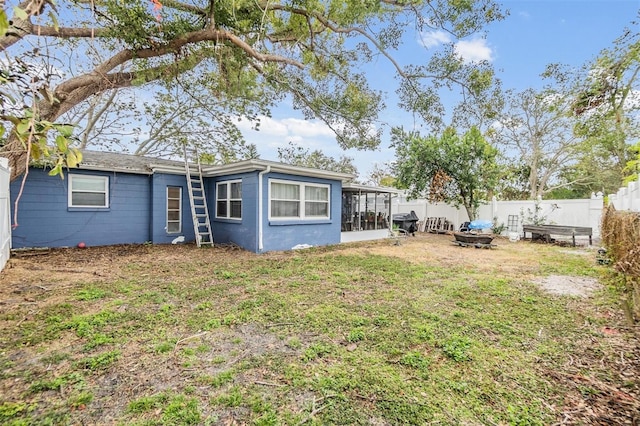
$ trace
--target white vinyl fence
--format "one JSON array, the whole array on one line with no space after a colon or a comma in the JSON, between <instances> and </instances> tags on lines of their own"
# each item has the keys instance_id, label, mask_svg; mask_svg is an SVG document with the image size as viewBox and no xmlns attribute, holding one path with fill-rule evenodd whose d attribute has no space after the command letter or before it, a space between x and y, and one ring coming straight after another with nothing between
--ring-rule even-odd
<instances>
[{"instance_id":1,"label":"white vinyl fence","mask_svg":"<svg viewBox=\"0 0 640 426\"><path fill-rule=\"evenodd\" d=\"M637 181L630 182L626 187L621 187L616 194L610 194L608 197L609 204L612 204L616 210L625 210L629 211L640 212L640 174L639 172Z\"/></svg>"},{"instance_id":2,"label":"white vinyl fence","mask_svg":"<svg viewBox=\"0 0 640 426\"><path fill-rule=\"evenodd\" d=\"M566 200L555 200L499 201L494 198L489 204L482 205L479 210L478 219L495 222L499 225L504 223L505 229L503 234L510 232L522 233L522 225L526 223L532 223L536 216L540 223L571 226L592 227L594 239L600 237L600 225L603 207L603 195L594 193L590 199ZM403 197L396 197L392 202L392 214L403 213L408 213L413 210L422 221L430 217L443 217L454 225L454 229L458 229L461 224L469 220L466 210L462 207L458 208L444 203L430 203L426 200L408 200Z\"/></svg>"},{"instance_id":3,"label":"white vinyl fence","mask_svg":"<svg viewBox=\"0 0 640 426\"><path fill-rule=\"evenodd\" d=\"M8 164L8 160L5 158L0 158L0 271L4 268L10 256L11 242L11 225L10 202L10 196L9 192L10 184L10 170Z\"/></svg>"}]
</instances>

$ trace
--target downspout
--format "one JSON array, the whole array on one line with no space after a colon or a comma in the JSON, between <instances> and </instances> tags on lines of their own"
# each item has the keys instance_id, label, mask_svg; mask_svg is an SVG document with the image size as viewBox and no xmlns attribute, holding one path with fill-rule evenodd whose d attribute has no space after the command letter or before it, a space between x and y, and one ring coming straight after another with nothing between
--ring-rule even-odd
<instances>
[{"instance_id":1,"label":"downspout","mask_svg":"<svg viewBox=\"0 0 640 426\"><path fill-rule=\"evenodd\" d=\"M258 174L258 252L262 252L264 247L263 242L263 206L264 202L263 197L263 176L271 171L271 165L267 165L265 169Z\"/></svg>"},{"instance_id":2,"label":"downspout","mask_svg":"<svg viewBox=\"0 0 640 426\"><path fill-rule=\"evenodd\" d=\"M387 224L387 228L390 232L393 228L392 213L392 194L388 192L387 196L388 202L388 212L387 210L388 217Z\"/></svg>"},{"instance_id":3,"label":"downspout","mask_svg":"<svg viewBox=\"0 0 640 426\"><path fill-rule=\"evenodd\" d=\"M154 186L155 182L155 173L152 173L149 177L150 196L149 203L149 224L148 229L149 237L148 239L152 244L155 243L154 232L156 215L154 209L155 190ZM110 179L109 184L113 181L115 181L115 175L113 180ZM111 195L111 187L109 193Z\"/></svg>"}]
</instances>

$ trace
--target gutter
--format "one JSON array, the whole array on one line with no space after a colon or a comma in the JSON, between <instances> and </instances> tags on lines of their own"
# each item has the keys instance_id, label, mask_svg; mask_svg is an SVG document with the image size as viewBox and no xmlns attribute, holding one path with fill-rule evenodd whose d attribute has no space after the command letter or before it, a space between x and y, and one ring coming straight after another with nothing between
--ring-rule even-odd
<instances>
[{"instance_id":1,"label":"gutter","mask_svg":"<svg viewBox=\"0 0 640 426\"><path fill-rule=\"evenodd\" d=\"M258 252L262 252L264 248L263 241L263 212L264 208L263 191L263 176L271 171L271 165L267 165L265 169L258 173L258 179Z\"/></svg>"}]
</instances>

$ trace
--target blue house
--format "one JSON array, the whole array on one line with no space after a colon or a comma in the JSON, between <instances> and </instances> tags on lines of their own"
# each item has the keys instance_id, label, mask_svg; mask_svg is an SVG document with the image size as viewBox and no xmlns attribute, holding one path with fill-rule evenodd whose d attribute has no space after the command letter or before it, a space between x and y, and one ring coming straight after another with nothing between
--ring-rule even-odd
<instances>
[{"instance_id":1,"label":"blue house","mask_svg":"<svg viewBox=\"0 0 640 426\"><path fill-rule=\"evenodd\" d=\"M184 162L105 152L83 151L83 160L79 167L67 171L64 179L48 176L48 171L41 168L31 167L21 192L21 178L11 183L11 202L20 194L17 222L18 226L12 231L12 248L75 246L80 243L93 246L152 242L156 244L195 241ZM332 245L345 241L380 238L387 235L388 220L379 220L390 216L390 192L383 189L361 187L350 183L353 175L293 166L264 160L248 160L228 165L202 167L205 191L213 236L216 243L233 243L247 250L259 253L308 246ZM345 238L345 233L363 232L358 238Z\"/></svg>"}]
</instances>

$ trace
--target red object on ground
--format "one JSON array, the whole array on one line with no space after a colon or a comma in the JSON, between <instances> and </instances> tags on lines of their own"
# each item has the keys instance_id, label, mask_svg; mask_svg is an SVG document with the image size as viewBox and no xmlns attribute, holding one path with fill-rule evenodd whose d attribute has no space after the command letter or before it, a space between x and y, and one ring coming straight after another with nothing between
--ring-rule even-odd
<instances>
[{"instance_id":1,"label":"red object on ground","mask_svg":"<svg viewBox=\"0 0 640 426\"><path fill-rule=\"evenodd\" d=\"M86 244L83 242L79 242L77 246L79 248L86 248Z\"/></svg>"}]
</instances>

